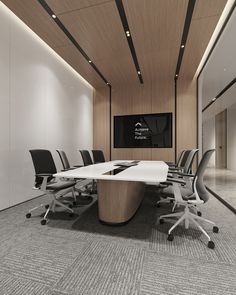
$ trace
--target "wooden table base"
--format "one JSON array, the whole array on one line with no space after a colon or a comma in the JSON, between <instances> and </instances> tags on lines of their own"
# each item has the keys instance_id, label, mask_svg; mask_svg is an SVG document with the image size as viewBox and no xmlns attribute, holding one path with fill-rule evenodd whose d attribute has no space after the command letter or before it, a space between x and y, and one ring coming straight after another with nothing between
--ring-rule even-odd
<instances>
[{"instance_id":1,"label":"wooden table base","mask_svg":"<svg viewBox=\"0 0 236 295\"><path fill-rule=\"evenodd\" d=\"M133 216L137 210L143 198L144 192L145 184L141 182L127 181L100 180L98 180L97 184L98 194L98 200L99 220L105 223L112 224L121 224L126 222L130 220Z\"/></svg>"}]
</instances>

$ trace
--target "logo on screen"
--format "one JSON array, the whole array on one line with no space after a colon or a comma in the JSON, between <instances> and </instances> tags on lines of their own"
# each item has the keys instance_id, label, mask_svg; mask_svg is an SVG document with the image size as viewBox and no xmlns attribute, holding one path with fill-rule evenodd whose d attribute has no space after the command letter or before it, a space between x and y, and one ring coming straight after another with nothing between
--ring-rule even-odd
<instances>
[{"instance_id":1,"label":"logo on screen","mask_svg":"<svg viewBox=\"0 0 236 295\"><path fill-rule=\"evenodd\" d=\"M135 140L146 140L147 138L148 137L144 134L147 133L149 130L149 128L145 127L142 126L142 123L138 122L135 125L135 129L134 134L135 132L134 136Z\"/></svg>"}]
</instances>

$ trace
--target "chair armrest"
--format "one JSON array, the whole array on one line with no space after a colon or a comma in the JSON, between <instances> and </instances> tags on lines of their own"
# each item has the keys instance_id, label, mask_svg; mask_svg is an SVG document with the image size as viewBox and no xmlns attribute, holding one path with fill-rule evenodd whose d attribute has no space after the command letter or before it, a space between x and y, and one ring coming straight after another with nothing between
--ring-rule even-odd
<instances>
[{"instance_id":1,"label":"chair armrest","mask_svg":"<svg viewBox=\"0 0 236 295\"><path fill-rule=\"evenodd\" d=\"M168 181L172 183L174 182L177 183L185 185L187 183L183 180L174 178L167 178L167 182Z\"/></svg>"},{"instance_id":2,"label":"chair armrest","mask_svg":"<svg viewBox=\"0 0 236 295\"><path fill-rule=\"evenodd\" d=\"M184 170L184 167L175 167L169 166L169 172L172 173L176 173L176 172Z\"/></svg>"},{"instance_id":3,"label":"chair armrest","mask_svg":"<svg viewBox=\"0 0 236 295\"><path fill-rule=\"evenodd\" d=\"M69 168L67 169L62 169L61 172L69 171L70 170L74 170L76 168Z\"/></svg>"},{"instance_id":4,"label":"chair armrest","mask_svg":"<svg viewBox=\"0 0 236 295\"><path fill-rule=\"evenodd\" d=\"M165 162L170 168L174 167L173 168L177 167L177 165L175 163L171 162Z\"/></svg>"},{"instance_id":5,"label":"chair armrest","mask_svg":"<svg viewBox=\"0 0 236 295\"><path fill-rule=\"evenodd\" d=\"M35 176L44 178L43 179L43 181L41 185L40 190L45 191L46 191L47 183L49 177L53 177L53 174L42 173L40 174L36 174Z\"/></svg>"},{"instance_id":6,"label":"chair armrest","mask_svg":"<svg viewBox=\"0 0 236 295\"><path fill-rule=\"evenodd\" d=\"M193 177L196 175L192 174L191 174L180 172L175 173L179 175L180 176L189 177Z\"/></svg>"}]
</instances>

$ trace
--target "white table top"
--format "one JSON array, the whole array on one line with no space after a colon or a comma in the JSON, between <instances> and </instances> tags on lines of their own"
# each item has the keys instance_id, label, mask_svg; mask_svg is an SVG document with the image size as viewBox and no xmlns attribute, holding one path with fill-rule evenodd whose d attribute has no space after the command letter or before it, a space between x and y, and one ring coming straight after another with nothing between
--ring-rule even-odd
<instances>
[{"instance_id":1,"label":"white table top","mask_svg":"<svg viewBox=\"0 0 236 295\"><path fill-rule=\"evenodd\" d=\"M148 182L153 183L157 183L166 181L168 170L168 166L165 162L161 161L141 161L135 166L130 167L119 173L115 175L105 175L104 173L108 172L115 169L119 168L118 166L114 166L115 164L123 162L133 162L128 160L115 160L117 161L112 161L83 167L54 174L54 177L59 178L63 177L64 178L69 178L73 179L78 178L94 179L105 180L135 181Z\"/></svg>"}]
</instances>

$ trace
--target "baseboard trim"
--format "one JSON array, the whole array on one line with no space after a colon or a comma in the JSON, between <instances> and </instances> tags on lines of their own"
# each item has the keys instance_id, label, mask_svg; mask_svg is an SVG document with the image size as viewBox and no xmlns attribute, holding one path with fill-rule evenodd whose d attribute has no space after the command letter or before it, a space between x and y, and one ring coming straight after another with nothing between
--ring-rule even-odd
<instances>
[{"instance_id":1,"label":"baseboard trim","mask_svg":"<svg viewBox=\"0 0 236 295\"><path fill-rule=\"evenodd\" d=\"M232 206L226 201L216 193L213 191L208 187L206 187L209 192L223 204L230 210L235 214L236 214L236 208L235 208Z\"/></svg>"},{"instance_id":2,"label":"baseboard trim","mask_svg":"<svg viewBox=\"0 0 236 295\"><path fill-rule=\"evenodd\" d=\"M28 202L43 196L46 194L42 194L40 195L30 199L16 204L11 206L4 209L2 209L1 208L0 213L4 211L15 207Z\"/></svg>"}]
</instances>

